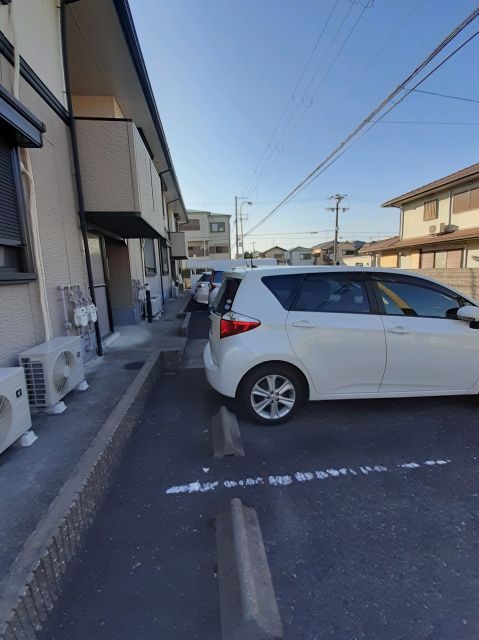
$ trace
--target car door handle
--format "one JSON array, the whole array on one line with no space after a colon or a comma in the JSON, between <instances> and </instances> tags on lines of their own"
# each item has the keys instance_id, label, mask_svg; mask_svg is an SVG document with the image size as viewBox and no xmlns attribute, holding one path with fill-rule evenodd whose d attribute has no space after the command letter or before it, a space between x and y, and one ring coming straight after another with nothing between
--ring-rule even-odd
<instances>
[{"instance_id":1,"label":"car door handle","mask_svg":"<svg viewBox=\"0 0 479 640\"><path fill-rule=\"evenodd\" d=\"M314 324L307 320L301 320L292 323L292 326L300 328L314 328L315 326Z\"/></svg>"},{"instance_id":2,"label":"car door handle","mask_svg":"<svg viewBox=\"0 0 479 640\"><path fill-rule=\"evenodd\" d=\"M389 328L387 330L388 333L397 334L409 334L410 332L409 330L404 327L400 326L397 326Z\"/></svg>"}]
</instances>

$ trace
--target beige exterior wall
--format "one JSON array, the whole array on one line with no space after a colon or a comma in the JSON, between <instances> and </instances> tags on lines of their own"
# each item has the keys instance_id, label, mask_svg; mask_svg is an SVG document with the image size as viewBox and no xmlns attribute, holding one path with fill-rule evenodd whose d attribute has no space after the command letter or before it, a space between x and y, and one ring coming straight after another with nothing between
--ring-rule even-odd
<instances>
[{"instance_id":1,"label":"beige exterior wall","mask_svg":"<svg viewBox=\"0 0 479 640\"><path fill-rule=\"evenodd\" d=\"M14 8L15 30L20 54L61 103L66 107L61 40L59 2L55 0L15 0L12 4ZM9 6L0 5L0 30L13 44L13 35L9 18ZM25 99L22 90L19 99Z\"/></svg>"},{"instance_id":2,"label":"beige exterior wall","mask_svg":"<svg viewBox=\"0 0 479 640\"><path fill-rule=\"evenodd\" d=\"M135 175L132 169L132 159L130 151L133 143L128 122L121 121L117 122L106 121L78 120L77 126L79 149L85 200L85 207L87 211L108 211L129 212L139 210L139 201L135 181Z\"/></svg>"},{"instance_id":3,"label":"beige exterior wall","mask_svg":"<svg viewBox=\"0 0 479 640\"><path fill-rule=\"evenodd\" d=\"M473 209L471 210L456 214L452 213L451 220L451 224L456 225L462 229L474 227L479 227L479 209ZM463 191L469 188L475 188L479 187L479 181L475 181L464 186L453 189L453 194L459 192Z\"/></svg>"},{"instance_id":4,"label":"beige exterior wall","mask_svg":"<svg viewBox=\"0 0 479 640\"><path fill-rule=\"evenodd\" d=\"M361 263L365 267L371 266L371 255L356 255L354 256L345 256L341 258L342 263L346 266L351 266L353 267Z\"/></svg>"},{"instance_id":5,"label":"beige exterior wall","mask_svg":"<svg viewBox=\"0 0 479 640\"><path fill-rule=\"evenodd\" d=\"M199 219L200 230L185 230L187 246L197 247L201 249L206 248L206 253L212 259L229 259L231 256L230 219L229 215L211 214L208 212L196 212L194 211L188 214L189 221ZM216 222L221 222L225 223L225 232L211 232L210 225ZM221 253L211 252L210 247L224 246L228 246L228 251Z\"/></svg>"},{"instance_id":6,"label":"beige exterior wall","mask_svg":"<svg viewBox=\"0 0 479 640\"><path fill-rule=\"evenodd\" d=\"M424 202L433 198L428 196L404 205L403 208L403 239L429 235L429 230L431 226L436 226L439 231L441 223L453 225L459 229L464 229L479 226L479 209L475 209L456 214L452 212L451 192L448 190L437 193L438 205L438 219L427 221L423 221ZM474 188L479 187L479 180L466 185L452 189L452 197L457 193L463 191L468 188Z\"/></svg>"},{"instance_id":7,"label":"beige exterior wall","mask_svg":"<svg viewBox=\"0 0 479 640\"><path fill-rule=\"evenodd\" d=\"M449 224L449 207L450 203L449 192L445 192L437 196L438 200L438 218L433 220L427 221L423 221L424 207L424 202L432 198L425 197L418 201L405 204L403 208L403 239L429 235L429 230L431 226L435 226L439 229L441 223Z\"/></svg>"},{"instance_id":8,"label":"beige exterior wall","mask_svg":"<svg viewBox=\"0 0 479 640\"><path fill-rule=\"evenodd\" d=\"M467 243L466 262L466 267L471 268L479 268L479 239L477 240L473 240Z\"/></svg>"},{"instance_id":9,"label":"beige exterior wall","mask_svg":"<svg viewBox=\"0 0 479 640\"><path fill-rule=\"evenodd\" d=\"M159 233L164 235L163 197L160 178L135 125L131 122L120 120L116 122L111 120L77 120L79 148L86 210L90 212L141 212L141 216Z\"/></svg>"},{"instance_id":10,"label":"beige exterior wall","mask_svg":"<svg viewBox=\"0 0 479 640\"><path fill-rule=\"evenodd\" d=\"M87 293L87 283L82 242L79 228L71 159L69 128L46 104L40 96L25 82L21 79L20 94L23 102L46 126L43 148L30 150L35 183L41 242L46 275L49 306L54 336L65 335L62 300L59 285L78 284ZM45 340L37 282L28 284L0 285L1 302L0 307L0 366L16 365L18 353ZM0 81L7 89L11 89L12 73L11 65L0 56ZM39 5L46 6L47 2L39 2ZM6 8L0 6L0 12Z\"/></svg>"},{"instance_id":11,"label":"beige exterior wall","mask_svg":"<svg viewBox=\"0 0 479 640\"><path fill-rule=\"evenodd\" d=\"M398 265L398 258L397 254L392 254L394 255L381 255L380 258L380 262L379 266L386 268L396 268Z\"/></svg>"},{"instance_id":12,"label":"beige exterior wall","mask_svg":"<svg viewBox=\"0 0 479 640\"><path fill-rule=\"evenodd\" d=\"M165 235L165 228L163 212L163 195L161 185L161 180L155 167L136 127L133 123L126 123L128 127L133 144L134 154L132 158L133 172L137 172L135 180L138 191L138 198L140 210L146 221L161 235ZM173 224L170 229L175 230L173 217Z\"/></svg>"},{"instance_id":13,"label":"beige exterior wall","mask_svg":"<svg viewBox=\"0 0 479 640\"><path fill-rule=\"evenodd\" d=\"M73 111L76 117L86 117L91 118L95 117L100 118L125 118L116 100L113 96L72 96Z\"/></svg>"}]
</instances>

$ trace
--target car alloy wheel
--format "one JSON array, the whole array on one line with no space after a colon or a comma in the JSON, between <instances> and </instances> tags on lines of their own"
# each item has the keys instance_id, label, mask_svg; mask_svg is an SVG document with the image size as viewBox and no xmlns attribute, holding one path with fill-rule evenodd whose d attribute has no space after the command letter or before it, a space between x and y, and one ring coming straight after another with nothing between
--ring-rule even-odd
<instances>
[{"instance_id":1,"label":"car alloy wheel","mask_svg":"<svg viewBox=\"0 0 479 640\"><path fill-rule=\"evenodd\" d=\"M284 418L291 412L295 405L296 399L296 393L294 385L285 375L269 374L259 379L251 390L250 399L252 409L258 416L265 420L276 420Z\"/></svg>"}]
</instances>

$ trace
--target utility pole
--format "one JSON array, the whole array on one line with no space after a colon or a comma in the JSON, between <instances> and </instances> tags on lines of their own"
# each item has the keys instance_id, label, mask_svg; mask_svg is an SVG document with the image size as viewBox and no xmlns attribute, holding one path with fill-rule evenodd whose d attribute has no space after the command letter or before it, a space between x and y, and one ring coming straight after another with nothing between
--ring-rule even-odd
<instances>
[{"instance_id":1,"label":"utility pole","mask_svg":"<svg viewBox=\"0 0 479 640\"><path fill-rule=\"evenodd\" d=\"M236 258L240 257L239 256L239 230L238 209L238 201L246 201L249 199L247 197L235 196L235 222L236 232L235 236L236 240ZM241 208L244 202L242 202L240 206L240 219L241 217ZM249 205L253 203L248 202ZM243 243L243 237L242 240Z\"/></svg>"},{"instance_id":2,"label":"utility pole","mask_svg":"<svg viewBox=\"0 0 479 640\"><path fill-rule=\"evenodd\" d=\"M348 196L345 194L336 194L328 198L336 201L335 206L326 208L326 210L335 212L335 233L334 237L333 258L333 262L336 266L338 262L337 247L338 243L339 223L339 210L341 209L343 213L349 209L346 207L340 207L340 202Z\"/></svg>"},{"instance_id":3,"label":"utility pole","mask_svg":"<svg viewBox=\"0 0 479 640\"><path fill-rule=\"evenodd\" d=\"M235 258L237 258L239 254L239 237L238 216L238 198L239 197L235 196L235 220L236 240L236 251Z\"/></svg>"}]
</instances>

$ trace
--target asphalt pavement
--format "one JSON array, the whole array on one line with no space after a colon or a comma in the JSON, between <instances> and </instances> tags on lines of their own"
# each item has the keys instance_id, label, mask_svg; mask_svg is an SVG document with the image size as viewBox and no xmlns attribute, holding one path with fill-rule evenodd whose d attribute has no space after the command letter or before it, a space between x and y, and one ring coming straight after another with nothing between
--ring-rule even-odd
<instances>
[{"instance_id":1,"label":"asphalt pavement","mask_svg":"<svg viewBox=\"0 0 479 640\"><path fill-rule=\"evenodd\" d=\"M479 575L478 515L479 511L478 402L476 398L441 398L311 403L291 422L275 428L259 427L239 418L246 458L213 460L209 430L211 418L224 401L208 387L202 369L191 367L161 379L131 437L125 459L118 470L111 491L73 569L66 589L41 636L42 640L127 639L220 639L213 518L236 495L258 512L284 628L286 639L471 640L479 635L478 587ZM194 311L189 337L204 341L207 311Z\"/></svg>"}]
</instances>

